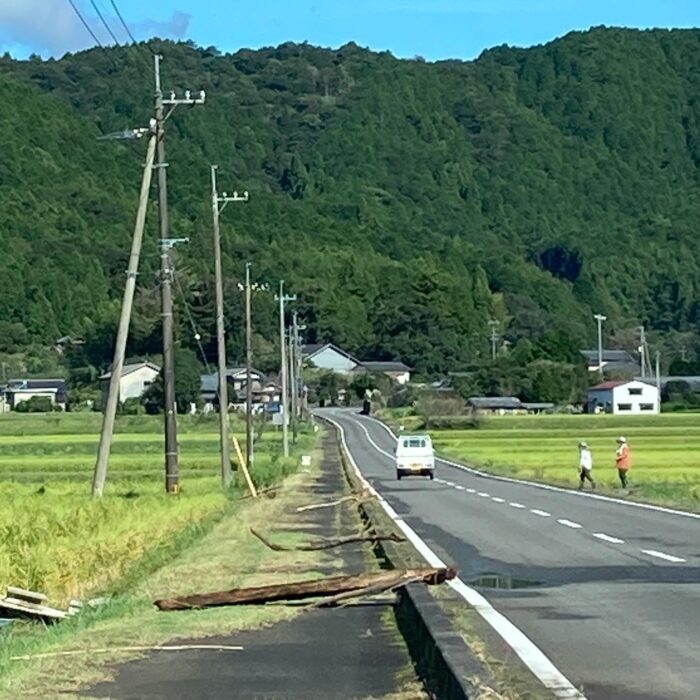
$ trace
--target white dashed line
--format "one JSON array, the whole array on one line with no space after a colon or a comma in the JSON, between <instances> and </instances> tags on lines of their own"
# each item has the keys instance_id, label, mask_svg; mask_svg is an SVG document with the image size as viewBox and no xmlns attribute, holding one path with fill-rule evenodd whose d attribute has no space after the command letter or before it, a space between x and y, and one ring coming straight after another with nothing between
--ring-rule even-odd
<instances>
[{"instance_id":1,"label":"white dashed line","mask_svg":"<svg viewBox=\"0 0 700 700\"><path fill-rule=\"evenodd\" d=\"M557 522L562 525L575 529L583 528L582 527L582 525L578 523L565 519L558 519Z\"/></svg>"},{"instance_id":2,"label":"white dashed line","mask_svg":"<svg viewBox=\"0 0 700 700\"><path fill-rule=\"evenodd\" d=\"M477 493L476 492L476 490L472 488L467 488L466 491L471 494Z\"/></svg>"},{"instance_id":3,"label":"white dashed line","mask_svg":"<svg viewBox=\"0 0 700 700\"><path fill-rule=\"evenodd\" d=\"M456 485L455 488L458 490L464 490L464 487L460 485Z\"/></svg>"},{"instance_id":4,"label":"white dashed line","mask_svg":"<svg viewBox=\"0 0 700 700\"><path fill-rule=\"evenodd\" d=\"M504 503L505 501L505 499L498 497L492 497L492 500L497 503Z\"/></svg>"},{"instance_id":5,"label":"white dashed line","mask_svg":"<svg viewBox=\"0 0 700 700\"><path fill-rule=\"evenodd\" d=\"M650 556L665 560L670 562L679 563L685 562L686 560L680 557L675 556L654 550L646 550L642 549L641 552Z\"/></svg>"},{"instance_id":6,"label":"white dashed line","mask_svg":"<svg viewBox=\"0 0 700 700\"><path fill-rule=\"evenodd\" d=\"M509 504L510 506L518 509L522 509L526 508L526 506L522 504L515 502L510 502Z\"/></svg>"},{"instance_id":7,"label":"white dashed line","mask_svg":"<svg viewBox=\"0 0 700 700\"><path fill-rule=\"evenodd\" d=\"M617 544L624 544L625 542L624 540L614 537L608 535L604 533L593 533L593 537L610 543Z\"/></svg>"},{"instance_id":8,"label":"white dashed line","mask_svg":"<svg viewBox=\"0 0 700 700\"><path fill-rule=\"evenodd\" d=\"M480 492L479 491L478 496L487 498L491 495L485 492Z\"/></svg>"},{"instance_id":9,"label":"white dashed line","mask_svg":"<svg viewBox=\"0 0 700 700\"><path fill-rule=\"evenodd\" d=\"M531 509L530 512L536 515L543 517L550 517L551 515L550 513L542 510L536 509Z\"/></svg>"},{"instance_id":10,"label":"white dashed line","mask_svg":"<svg viewBox=\"0 0 700 700\"><path fill-rule=\"evenodd\" d=\"M446 481L445 484L451 487L453 487L456 485L452 482Z\"/></svg>"}]
</instances>

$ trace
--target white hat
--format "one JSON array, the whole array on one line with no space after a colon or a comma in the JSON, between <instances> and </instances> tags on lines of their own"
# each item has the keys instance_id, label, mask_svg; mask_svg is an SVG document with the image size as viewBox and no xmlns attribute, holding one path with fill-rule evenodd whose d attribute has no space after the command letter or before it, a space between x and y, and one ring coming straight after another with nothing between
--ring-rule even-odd
<instances>
[{"instance_id":1,"label":"white hat","mask_svg":"<svg viewBox=\"0 0 700 700\"><path fill-rule=\"evenodd\" d=\"M582 448L587 448L588 446L586 442L585 441L581 441L580 443L579 441L579 447Z\"/></svg>"},{"instance_id":2,"label":"white hat","mask_svg":"<svg viewBox=\"0 0 700 700\"><path fill-rule=\"evenodd\" d=\"M618 436L617 442L622 443L626 443L627 441L627 440L624 436L620 436L619 438Z\"/></svg>"}]
</instances>

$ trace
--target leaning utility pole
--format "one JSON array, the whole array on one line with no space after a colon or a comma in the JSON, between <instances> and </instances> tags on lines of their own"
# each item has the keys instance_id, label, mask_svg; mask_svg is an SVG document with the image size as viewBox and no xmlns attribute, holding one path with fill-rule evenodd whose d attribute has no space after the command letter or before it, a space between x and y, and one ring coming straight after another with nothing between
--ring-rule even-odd
<instances>
[{"instance_id":1,"label":"leaning utility pole","mask_svg":"<svg viewBox=\"0 0 700 700\"><path fill-rule=\"evenodd\" d=\"M193 98L188 90L183 98L176 98L172 91L169 98L164 99L160 82L160 63L162 56L154 55L155 79L155 110L157 145L157 161L159 194L162 322L165 437L165 479L166 493L177 493L179 489L179 474L176 415L172 280L172 266L169 252L176 241L169 238L166 163L165 157L164 124L176 106L203 104L206 96L203 91ZM164 114L164 105L172 107L166 116Z\"/></svg>"},{"instance_id":2,"label":"leaning utility pole","mask_svg":"<svg viewBox=\"0 0 700 700\"><path fill-rule=\"evenodd\" d=\"M245 268L245 306L246 328L246 464L249 474L252 469L254 444L253 446L253 430L252 421L253 417L252 406L252 382L251 378L252 370L252 293L250 275L251 262L247 262Z\"/></svg>"},{"instance_id":3,"label":"leaning utility pole","mask_svg":"<svg viewBox=\"0 0 700 700\"><path fill-rule=\"evenodd\" d=\"M280 280L279 287L279 294L277 297L279 304L280 355L281 395L282 422L283 430L283 453L285 457L289 457L288 420L288 406L287 371L285 328L285 302L296 300L296 295L288 296L284 295L284 280Z\"/></svg>"},{"instance_id":4,"label":"leaning utility pole","mask_svg":"<svg viewBox=\"0 0 700 700\"><path fill-rule=\"evenodd\" d=\"M224 314L223 283L219 218L220 214L229 202L235 202L248 201L248 192L240 197L236 191L231 198L224 192L222 196L218 195L216 175L217 165L211 165L211 189L215 263L216 316L218 372L218 388L220 425L221 477L223 488L228 488L232 480L229 440L227 371Z\"/></svg>"},{"instance_id":5,"label":"leaning utility pole","mask_svg":"<svg viewBox=\"0 0 700 700\"><path fill-rule=\"evenodd\" d=\"M131 249L127 272L127 276L111 371L110 384L104 413L92 490L93 497L99 497L103 495L106 479L111 445L119 397L121 375L125 354L137 276L150 189L156 145L156 135L152 134L149 140Z\"/></svg>"}]
</instances>

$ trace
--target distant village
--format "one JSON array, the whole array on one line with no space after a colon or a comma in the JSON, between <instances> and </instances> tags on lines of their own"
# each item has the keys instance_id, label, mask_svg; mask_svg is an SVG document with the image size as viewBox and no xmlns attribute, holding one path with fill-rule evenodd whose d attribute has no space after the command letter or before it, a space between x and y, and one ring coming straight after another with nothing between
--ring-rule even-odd
<instances>
[{"instance_id":1,"label":"distant village","mask_svg":"<svg viewBox=\"0 0 700 700\"><path fill-rule=\"evenodd\" d=\"M603 350L601 366L597 350L582 350L591 380L585 403L568 407L571 412L652 415L660 413L662 392L670 383L683 384L692 392L700 392L700 376L663 376L657 377L639 377L640 364L626 350ZM400 360L388 361L360 360L339 346L329 342L302 346L302 358L306 377L318 374L335 375L343 379L335 395L315 401L344 404L350 401L346 387L361 375L383 377L396 387L411 387L442 398L456 395L451 374L432 382L415 381L412 368ZM0 413L26 409L23 403L40 397L49 410L71 410L69 399L70 387L65 379L46 377L20 377L8 379L0 388ZM514 396L471 396L466 398L468 410L492 415L546 413L560 409L554 403L522 401ZM149 361L127 363L123 366L119 383L119 401L140 400L162 371L159 365ZM281 390L278 376L251 369L253 410L273 410L279 405ZM200 401L192 404L191 412L207 413L218 410L218 373L201 375ZM230 403L229 410L245 410L247 376L245 367L235 366L227 370ZM103 405L112 373L107 372L99 377ZM93 405L92 410L101 410L102 405Z\"/></svg>"}]
</instances>

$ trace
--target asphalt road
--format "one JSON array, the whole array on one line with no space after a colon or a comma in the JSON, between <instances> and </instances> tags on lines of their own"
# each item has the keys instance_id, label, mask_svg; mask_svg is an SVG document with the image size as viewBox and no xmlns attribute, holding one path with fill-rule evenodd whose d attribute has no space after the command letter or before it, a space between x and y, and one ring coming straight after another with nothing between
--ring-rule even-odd
<instances>
[{"instance_id":1,"label":"asphalt road","mask_svg":"<svg viewBox=\"0 0 700 700\"><path fill-rule=\"evenodd\" d=\"M344 427L348 446L364 475L408 523L444 560L456 563L463 581L478 588L488 601L530 637L575 686L581 687L589 700L696 700L700 695L700 520L588 498L575 493L550 491L531 485L505 482L472 474L437 460L435 481L417 477L396 481L392 456L395 440L379 423L349 410L330 409L325 412ZM480 587L476 581L492 572L518 581L523 587L506 590Z\"/></svg>"}]
</instances>

